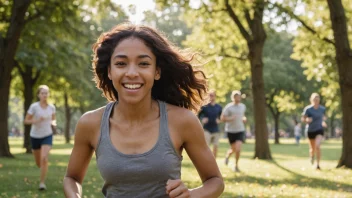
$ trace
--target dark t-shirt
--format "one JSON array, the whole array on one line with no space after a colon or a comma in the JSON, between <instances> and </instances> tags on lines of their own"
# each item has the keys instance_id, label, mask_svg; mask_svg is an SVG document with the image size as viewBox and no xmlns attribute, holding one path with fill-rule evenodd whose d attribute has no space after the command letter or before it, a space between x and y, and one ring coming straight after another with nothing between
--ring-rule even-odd
<instances>
[{"instance_id":1,"label":"dark t-shirt","mask_svg":"<svg viewBox=\"0 0 352 198\"><path fill-rule=\"evenodd\" d=\"M323 130L323 128L322 124L325 113L325 107L324 107L320 105L318 109L315 109L313 105L306 106L303 112L302 115L304 115L310 118L312 118L312 122L310 123L308 128L308 132L313 132L321 130Z\"/></svg>"},{"instance_id":2,"label":"dark t-shirt","mask_svg":"<svg viewBox=\"0 0 352 198\"><path fill-rule=\"evenodd\" d=\"M211 133L214 133L219 132L219 128L217 123L216 120L218 117L220 120L220 116L222 112L222 108L219 104L211 105L210 103L202 107L198 115L200 119L204 118L204 117L208 118L208 122L203 126L204 128L205 129Z\"/></svg>"}]
</instances>

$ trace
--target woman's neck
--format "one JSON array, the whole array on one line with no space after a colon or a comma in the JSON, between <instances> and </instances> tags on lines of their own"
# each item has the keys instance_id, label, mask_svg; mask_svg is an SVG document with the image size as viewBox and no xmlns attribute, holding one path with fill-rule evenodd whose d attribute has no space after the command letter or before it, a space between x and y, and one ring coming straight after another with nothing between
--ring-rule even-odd
<instances>
[{"instance_id":1,"label":"woman's neck","mask_svg":"<svg viewBox=\"0 0 352 198\"><path fill-rule=\"evenodd\" d=\"M134 104L127 103L126 101L120 100L116 106L114 111L115 111L118 118L119 119L127 120L132 122L137 121L141 121L147 119L150 114L156 110L158 110L158 103L152 99L151 98L142 101L138 103Z\"/></svg>"},{"instance_id":2,"label":"woman's neck","mask_svg":"<svg viewBox=\"0 0 352 198\"><path fill-rule=\"evenodd\" d=\"M39 101L40 105L44 106L48 105L48 104L47 100L41 100Z\"/></svg>"}]
</instances>

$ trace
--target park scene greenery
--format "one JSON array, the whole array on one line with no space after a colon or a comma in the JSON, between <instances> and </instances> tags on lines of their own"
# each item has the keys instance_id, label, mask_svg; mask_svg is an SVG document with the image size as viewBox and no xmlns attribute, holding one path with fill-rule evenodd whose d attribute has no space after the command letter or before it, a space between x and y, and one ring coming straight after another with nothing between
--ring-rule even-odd
<instances>
[{"instance_id":1,"label":"park scene greenery","mask_svg":"<svg viewBox=\"0 0 352 198\"><path fill-rule=\"evenodd\" d=\"M217 91L217 102L224 106L229 102L232 90L241 90L243 103L247 106L246 116L248 120L246 127L249 135L243 149L241 163L242 173L234 173L222 163L229 143L222 138L217 161L224 177L226 187L222 197L352 197L351 171L352 165L352 28L352 3L348 0L154 0L133 3L126 1L101 0L0 0L0 184L0 197L63 197L62 181L72 147L76 123L83 113L108 104L95 86L91 69L92 52L91 47L100 34L123 22L134 22L139 10L151 2L155 6L141 13L143 17L138 23L154 27L164 33L176 46L197 52L198 68L202 69L208 77L209 88ZM23 125L23 119L30 105L37 100L36 89L41 83L50 86L50 100L57 108L57 133L51 154L48 191L39 194L36 188L38 184L37 178L39 173L31 154L30 125ZM322 171L317 172L309 164L307 139L299 146L294 144L293 135L294 119L300 121L302 110L309 102L309 96L314 92L321 94L321 102L326 108L327 123L322 148ZM101 197L102 181L93 158L83 186L85 197ZM201 184L194 167L186 156L182 164L182 174L186 184L191 188Z\"/></svg>"}]
</instances>

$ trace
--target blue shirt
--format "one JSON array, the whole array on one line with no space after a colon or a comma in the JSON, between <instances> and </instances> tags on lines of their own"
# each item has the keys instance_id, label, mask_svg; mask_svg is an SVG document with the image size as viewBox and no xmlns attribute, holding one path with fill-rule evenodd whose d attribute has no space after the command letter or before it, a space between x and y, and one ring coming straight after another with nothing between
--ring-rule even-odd
<instances>
[{"instance_id":1,"label":"blue shirt","mask_svg":"<svg viewBox=\"0 0 352 198\"><path fill-rule=\"evenodd\" d=\"M218 104L213 105L210 103L202 107L198 115L200 119L204 118L204 117L208 118L208 122L206 124L202 127L211 133L214 133L219 132L219 128L217 123L216 120L217 118L220 119L220 116L222 112L222 107Z\"/></svg>"},{"instance_id":2,"label":"blue shirt","mask_svg":"<svg viewBox=\"0 0 352 198\"><path fill-rule=\"evenodd\" d=\"M312 118L312 122L309 124L308 128L308 132L315 132L321 130L323 130L323 125L322 127L323 120L325 113L325 107L324 107L320 105L319 108L315 109L313 105L306 106L303 112L302 115L304 115L310 118Z\"/></svg>"}]
</instances>

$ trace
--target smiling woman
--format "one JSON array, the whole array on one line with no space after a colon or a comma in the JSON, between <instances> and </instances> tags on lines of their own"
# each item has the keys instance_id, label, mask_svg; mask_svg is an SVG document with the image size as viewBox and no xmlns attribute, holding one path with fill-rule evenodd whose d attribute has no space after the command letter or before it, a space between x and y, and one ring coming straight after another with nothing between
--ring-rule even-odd
<instances>
[{"instance_id":1,"label":"smiling woman","mask_svg":"<svg viewBox=\"0 0 352 198\"><path fill-rule=\"evenodd\" d=\"M98 168L105 182L102 191L105 197L217 197L223 192L224 186L223 180L215 160L205 141L203 130L196 115L189 110L197 110L203 101L203 96L206 92L206 81L203 72L194 70L191 64L192 59L187 59L160 34L155 30L149 27L123 24L100 36L97 42L93 47L94 53L93 68L97 87L102 90L106 98L111 102L104 107L84 114L80 119L76 128L75 142L64 181L65 193L67 197L79 197L82 193L81 185L93 152L96 154ZM188 189L181 180L182 150L186 150L204 184L200 187L195 189Z\"/></svg>"},{"instance_id":2,"label":"smiling woman","mask_svg":"<svg viewBox=\"0 0 352 198\"><path fill-rule=\"evenodd\" d=\"M197 111L201 105L206 87L205 86L205 78L203 72L199 71L195 71L190 63L192 59L187 59L184 57L194 57L191 55L181 55L177 49L173 46L164 38L154 30L145 26L120 25L111 31L102 35L94 46L95 56L93 67L95 71L95 80L98 87L102 90L109 101L119 100L117 88L113 86L113 81L108 77L111 71L117 66L121 68L127 64L126 60L130 62L137 57L128 57L126 53L127 49L126 47L131 41L135 42L129 46L131 51L136 52L136 44L142 44L140 50L144 50L147 54L137 54L140 62L142 59L147 62L138 63L143 65L151 64L149 68L155 68L157 73L162 73L161 78L152 85L152 97L174 105ZM123 67L129 69L132 67ZM200 75L200 78L195 77ZM116 45L121 42L119 46Z\"/></svg>"}]
</instances>

